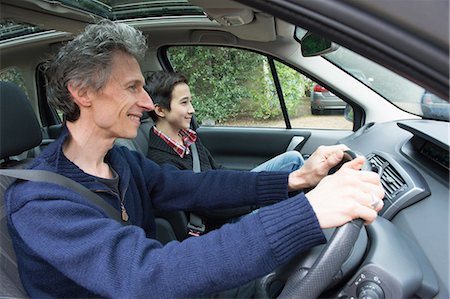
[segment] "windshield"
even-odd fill
[[[450,116],[450,103],[427,91],[418,85],[380,65],[357,54],[341,46],[335,51],[322,56],[348,72],[392,103],[398,107],[406,111],[425,118],[443,120],[449,121]]]

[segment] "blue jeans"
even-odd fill
[[[279,155],[263,163],[251,170],[252,172],[269,171],[285,171],[290,172],[294,171],[298,169],[304,165],[304,160],[302,156],[298,151],[292,150]]]
[[[292,150],[279,155],[263,163],[251,170],[252,172],[269,171],[282,171],[291,172],[296,170],[303,166],[305,162],[302,156],[298,151]],[[232,219],[231,222],[234,223],[240,220],[242,216],[237,218]],[[257,213],[258,209],[257,209],[249,213]]]

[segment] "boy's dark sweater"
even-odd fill
[[[155,162],[160,165],[167,163],[172,165],[181,170],[193,170],[193,163],[192,154],[186,155],[185,157],[181,158],[164,140],[154,133],[153,129],[150,129],[149,147],[148,148],[147,157]],[[196,142],[195,142],[199,157],[200,166],[202,171],[205,171],[213,169],[224,169],[224,167],[215,162],[212,156],[207,149],[201,142],[198,138]]]

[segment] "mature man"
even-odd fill
[[[95,192],[122,214],[122,219],[131,221],[132,225],[126,226],[108,217],[102,209],[73,191],[50,183],[18,182],[8,189],[5,196],[9,229],[17,256],[22,283],[31,297],[106,297],[129,298],[165,297],[174,298],[196,297],[236,287],[269,273],[299,252],[326,241],[320,228],[338,226],[359,216],[369,223],[375,219],[377,211],[371,207],[372,197],[383,198],[384,193],[376,174],[359,170],[365,158],[354,159],[333,175],[325,177],[329,169],[341,160],[345,146],[323,147],[316,151],[300,170],[291,173],[277,172],[237,172],[224,170],[196,173],[161,167],[137,153],[113,145],[116,138],[132,138],[136,136],[142,113],[154,109],[153,103],[143,87],[145,83],[138,62],[146,50],[146,41],[142,33],[125,24],[104,21],[91,26],[61,49],[48,66],[48,80],[49,101],[64,114],[65,126],[60,137],[36,158],[32,168],[50,170],[71,178]],[[181,242],[171,242],[164,246],[155,239],[154,210],[209,209],[254,204],[266,205],[268,201],[277,203],[261,208],[258,213],[243,217],[238,223],[227,225],[213,232]],[[316,186],[310,192],[288,198],[288,191]]]

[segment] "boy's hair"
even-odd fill
[[[188,81],[186,77],[180,73],[174,72],[159,71],[152,74],[147,80],[146,89],[151,98],[156,106],[157,105],[170,111],[171,110],[170,106],[172,93],[174,88],[176,84],[183,83],[188,84]],[[156,121],[157,123],[158,117],[154,110],[149,112],[149,113],[155,123]]]

